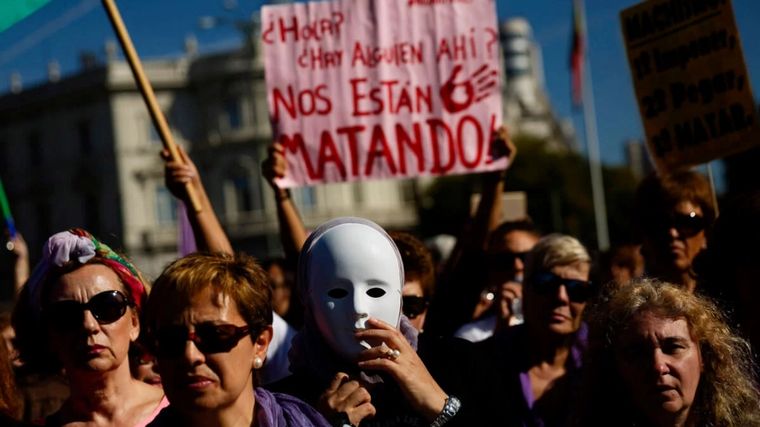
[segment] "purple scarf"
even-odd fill
[[[255,387],[254,390],[257,409],[254,413],[256,417],[251,424],[259,427],[331,427],[324,417],[308,404],[290,395],[270,392],[260,387]],[[177,411],[175,407],[170,404],[160,412],[157,417],[147,427],[172,427],[185,424],[182,417]]]
[[[320,427],[331,427],[326,419],[313,408],[302,401],[290,395],[270,392],[258,386],[255,390],[256,405],[260,408],[257,413],[256,422],[256,427],[307,427],[311,426]]]

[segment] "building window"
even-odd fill
[[[236,176],[231,176],[226,179],[224,185],[224,191],[226,202],[227,214],[235,214],[245,212],[249,212],[254,210],[254,206],[250,182],[247,176],[238,175]]]
[[[364,194],[366,190],[365,185],[361,182],[356,182],[352,184],[352,190],[353,194],[354,202],[356,206],[362,206],[364,203]]]
[[[149,116],[146,121],[147,127],[147,132],[148,142],[153,145],[157,145],[161,144],[161,139],[159,134],[154,124]]]
[[[77,135],[81,153],[84,155],[88,155],[92,153],[92,139],[90,122],[86,120],[82,120],[77,123]]]
[[[177,219],[176,202],[169,190],[163,186],[157,186],[155,196],[156,200],[156,217],[159,225],[171,225],[175,224]]]
[[[232,215],[249,212],[261,211],[263,207],[259,176],[256,169],[252,167],[246,167],[246,164],[256,164],[250,159],[244,159],[233,166],[230,172],[224,180],[224,190],[226,211],[228,215]]]
[[[37,131],[32,131],[28,136],[28,140],[27,140],[30,158],[30,164],[33,166],[40,166],[42,163],[42,149],[41,145],[40,136]]]
[[[316,188],[312,186],[302,187],[299,189],[294,191],[298,195],[294,198],[299,201],[299,207],[305,210],[311,210],[315,208],[317,199],[316,194]]]
[[[239,98],[236,97],[227,99],[224,103],[224,110],[228,129],[232,130],[239,129],[242,125],[242,112],[241,103]]]

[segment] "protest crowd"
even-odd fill
[[[577,425],[760,426],[760,391],[755,378],[760,327],[752,309],[754,290],[753,248],[733,244],[757,233],[758,196],[725,206],[717,220],[707,180],[693,171],[646,178],[638,187],[634,212],[642,257],[601,266],[574,236],[541,233],[528,218],[498,224],[501,194],[508,169],[482,174],[483,195],[467,229],[436,265],[430,248],[409,232],[387,231],[365,218],[334,218],[308,233],[288,192],[276,180],[288,173],[282,146],[273,142],[261,170],[275,192],[285,259],[263,263],[233,249],[213,210],[194,163],[180,147],[182,161],[175,161],[164,151],[166,185],[177,198],[189,203],[184,186],[189,183],[201,200],[203,210],[188,214],[199,250],[171,262],[151,284],[128,259],[83,229],[64,230],[49,237],[38,264],[30,270],[28,249],[19,232],[13,240],[16,264],[14,282],[18,295],[13,313],[4,313],[0,405],[5,425],[151,425],[366,426],[479,425],[554,426]],[[520,161],[506,128],[500,128],[492,139],[512,161]]]
[[[191,153],[170,143],[161,151],[166,189],[185,206],[196,247],[168,263],[158,277],[148,278],[128,256],[84,228],[57,230],[40,249],[26,246],[23,219],[1,237],[13,259],[13,277],[0,286],[14,290],[13,310],[0,313],[0,426],[249,426],[266,427],[637,426],[678,427],[760,426],[760,317],[756,313],[760,224],[760,191],[717,205],[714,190],[704,175],[684,167],[650,174],[638,184],[629,214],[636,242],[598,253],[575,236],[540,229],[528,216],[503,222],[505,183],[521,159],[507,127],[495,122],[501,115],[486,110],[479,120],[464,114],[457,123],[445,121],[491,95],[495,72],[484,65],[473,74],[483,83],[462,105],[453,101],[455,69],[439,88],[447,114],[425,122],[435,143],[441,133],[451,135],[450,150],[458,155],[455,173],[477,172],[481,196],[453,245],[403,230],[386,229],[369,219],[347,216],[333,218],[310,230],[305,225],[290,191],[297,173],[308,186],[317,180],[378,178],[417,155],[419,173],[447,169],[436,147],[433,160],[423,158],[421,125],[395,126],[401,158],[391,156],[388,140],[394,138],[376,123],[366,158],[339,157],[335,137],[326,131],[313,142],[300,133],[273,136],[260,171],[273,191],[283,257],[259,260],[235,248],[218,217]],[[344,16],[335,14],[320,27],[279,24],[264,32],[265,40],[339,36]],[[383,102],[368,89],[354,97],[354,110]],[[432,82],[422,82],[415,92],[432,114]],[[295,106],[281,91],[282,114],[296,116]],[[361,132],[339,130],[335,134],[357,143]],[[404,120],[404,108],[387,108],[394,120]],[[476,160],[463,146],[477,138]],[[305,166],[294,172],[299,156]]]

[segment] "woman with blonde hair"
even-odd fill
[[[592,310],[589,319],[589,338],[583,394],[580,401],[584,403],[577,420],[579,425],[728,426],[760,426],[760,398],[754,378],[755,371],[747,342],[735,335],[726,324],[724,316],[712,302],[675,285],[648,279],[639,279],[625,286],[611,288]]]
[[[525,284],[523,288],[523,304],[524,323],[503,329],[488,339],[473,345],[476,352],[472,366],[464,370],[474,385],[475,398],[469,397],[481,408],[477,425],[563,426],[567,424],[580,381],[587,328],[583,321],[585,307],[595,291],[594,284],[589,281],[591,258],[582,243],[570,235],[552,234],[540,239],[527,256]]]

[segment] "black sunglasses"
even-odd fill
[[[88,302],[84,303],[72,300],[64,300],[55,302],[46,307],[43,311],[44,318],[51,327],[61,330],[70,330],[82,326],[84,311],[90,311],[100,325],[104,325],[113,323],[120,319],[125,313],[128,306],[134,305],[129,298],[121,292],[117,290],[112,290],[99,293],[92,297]]]
[[[683,214],[679,213],[671,214],[663,218],[655,219],[651,219],[651,227],[656,231],[666,231],[672,228],[676,229],[680,237],[687,238],[693,237],[706,228],[708,224],[704,217],[693,211],[687,214]]]
[[[537,274],[530,278],[529,282],[532,288],[535,292],[544,295],[555,294],[560,285],[564,285],[569,298],[572,302],[586,302],[593,294],[594,290],[594,286],[591,281],[587,281],[563,278],[549,272],[543,272]]]
[[[423,313],[427,308],[429,303],[425,297],[417,296],[402,296],[402,311],[409,319],[413,319]]]
[[[184,326],[176,325],[159,328],[157,335],[156,344],[158,354],[167,357],[178,357],[182,355],[188,340],[193,342],[200,352],[205,354],[224,353],[231,351],[239,342],[243,338],[248,335],[250,330],[248,326],[237,326],[230,324],[217,324],[209,322],[204,322],[195,325],[193,333]]]

